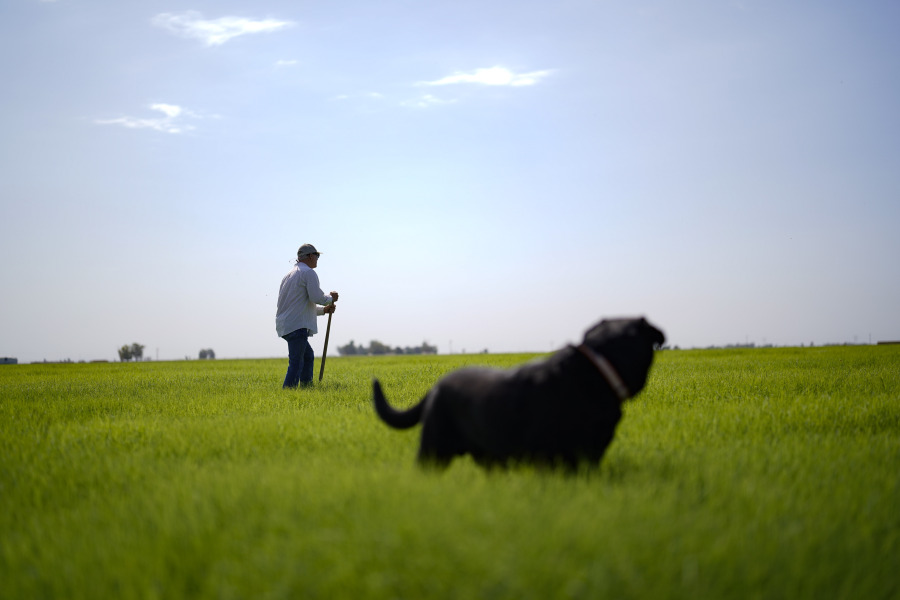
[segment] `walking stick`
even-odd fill
[[[328,343],[330,332],[331,318],[332,320],[333,313],[329,313],[328,321],[327,326],[322,358],[320,368],[319,379],[320,383],[324,375],[325,362],[326,360]]]

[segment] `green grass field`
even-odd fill
[[[570,476],[523,467],[487,473],[465,458],[441,474],[420,471],[413,465],[419,431],[392,431],[377,420],[370,404],[370,378],[377,374],[393,404],[412,404],[445,372],[466,364],[514,365],[534,357],[523,355],[329,358],[325,381],[310,391],[281,391],[285,360],[0,366],[0,598],[767,598],[900,598],[900,346],[785,349],[670,351],[658,353],[646,390],[629,405],[601,468]]]

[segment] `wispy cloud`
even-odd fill
[[[291,59],[289,60],[283,59],[275,61],[275,66],[281,68],[286,67],[290,67],[298,65],[300,61]]]
[[[422,109],[440,105],[451,104],[457,101],[452,99],[448,100],[439,98],[430,94],[425,94],[418,97],[402,102],[401,105],[405,107]]]
[[[149,129],[174,134],[178,134],[195,129],[192,125],[183,123],[183,117],[196,118],[203,118],[199,115],[176,105],[159,103],[149,105],[149,109],[162,113],[162,117],[148,118],[132,117],[128,116],[111,119],[98,119],[93,122],[102,125],[118,125],[134,129]]]
[[[163,13],[156,16],[152,19],[152,24],[167,30],[174,34],[188,38],[199,39],[208,46],[214,46],[223,44],[236,37],[251,34],[272,32],[294,25],[289,21],[283,21],[272,19],[256,20],[232,16],[227,16],[216,19],[204,19],[200,13],[195,11],[189,11],[181,13]]]
[[[416,85],[431,86],[437,86],[469,83],[474,84],[501,86],[527,86],[534,85],[553,72],[549,70],[538,71],[517,74],[506,68],[497,66],[489,68],[482,68],[469,72],[458,72],[434,81],[420,82]]]

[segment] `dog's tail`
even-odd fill
[[[408,410],[403,411],[395,409],[389,405],[383,393],[379,381],[373,378],[373,398],[376,412],[383,421],[393,428],[402,429],[407,429],[413,427],[418,424],[421,420],[424,407],[424,400]]]

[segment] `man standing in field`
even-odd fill
[[[276,320],[276,333],[288,342],[289,364],[283,387],[287,389],[295,388],[299,385],[308,386],[312,384],[313,372],[314,352],[307,339],[317,332],[317,316],[333,313],[339,293],[333,291],[327,296],[321,289],[318,277],[314,270],[320,254],[312,244],[304,244],[298,249],[296,266],[282,279],[277,305]]]

